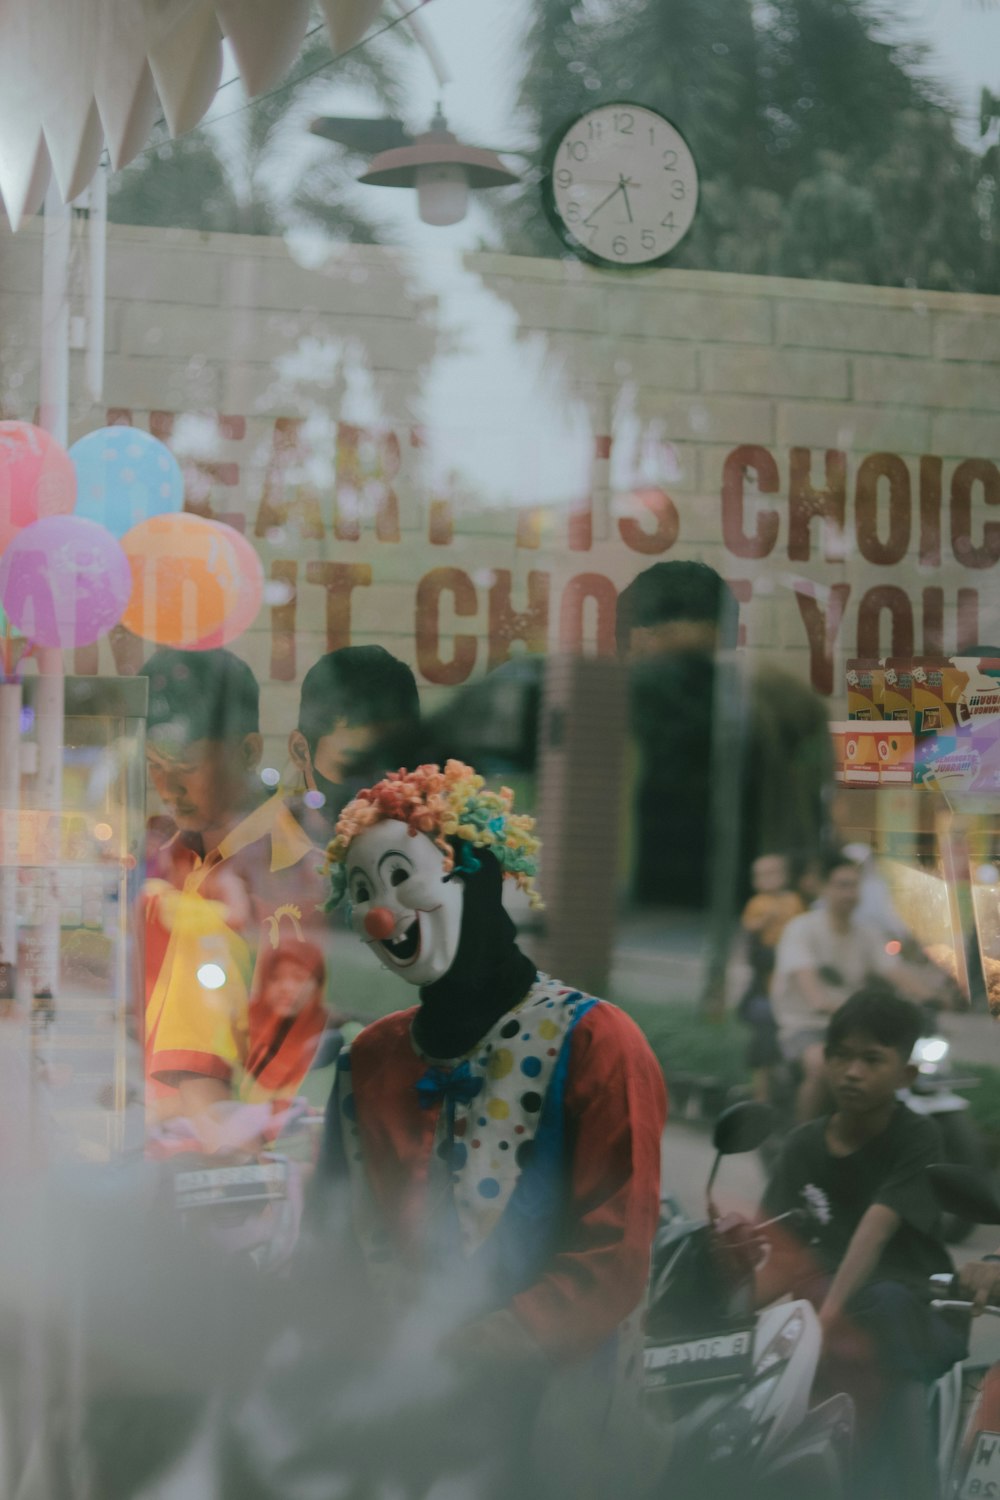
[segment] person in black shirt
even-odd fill
[[[925,1168],[942,1156],[934,1122],[911,1113],[895,1096],[915,1074],[909,1058],[922,1026],[917,1008],[882,985],[872,984],[853,994],[830,1018],[825,1045],[827,1077],[835,1102],[835,1113],[797,1128],[787,1139],[764,1195],[763,1210],[768,1218],[799,1208],[809,1216],[801,1239],[776,1245],[758,1277],[758,1299],[762,1303],[792,1289],[818,1306],[828,1382],[864,1395],[857,1403],[863,1455],[862,1475],[881,1498],[898,1491],[912,1500],[935,1495],[933,1459],[927,1441],[926,1386],[966,1354],[966,1331],[929,1306],[928,1276],[953,1269],[939,1232],[939,1214]],[[888,1463],[888,1472],[876,1478],[879,1466]]]

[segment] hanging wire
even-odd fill
[[[433,0],[417,0],[416,4],[374,31],[367,34],[351,47],[340,52],[304,73],[298,75],[272,90],[248,100],[245,104],[223,114],[206,117],[206,123],[213,125],[242,114],[263,102],[280,96],[294,89],[408,20]],[[168,137],[151,143],[133,156],[127,165],[178,140],[184,140],[184,135],[175,138]],[[324,23],[320,23],[308,31],[303,39],[304,42],[324,29]],[[220,86],[215,96],[241,80],[238,75]],[[102,164],[111,166],[109,154],[105,148],[102,158]],[[154,122],[153,129],[165,125],[167,120],[162,116]]]

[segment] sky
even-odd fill
[[[996,0],[896,0],[893,7],[898,14],[895,26],[902,37],[926,42],[931,48],[931,63],[937,77],[948,87],[962,117],[964,138],[971,146],[979,142],[979,104],[982,87],[1000,95],[1000,3]]]

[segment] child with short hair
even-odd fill
[[[787,923],[805,910],[801,898],[790,886],[787,860],[782,854],[763,854],[753,861],[751,872],[754,893],[742,913],[741,924],[746,935],[747,957],[752,976],[737,1008],[737,1014],[750,1031],[746,1061],[750,1068],[754,1097],[762,1102],[770,1101],[773,1069],[782,1061],[777,1022],[771,1005],[771,991],[778,943]]]
[[[816,1303],[823,1332],[827,1377],[838,1388],[866,1389],[865,1399],[856,1402],[861,1423],[873,1423],[882,1410],[883,1452],[870,1451],[867,1476],[879,1460],[889,1459],[890,1480],[881,1479],[871,1493],[887,1497],[896,1487],[911,1500],[935,1494],[933,1460],[926,1439],[926,1387],[966,1353],[966,1331],[930,1306],[929,1276],[954,1269],[940,1234],[939,1214],[926,1169],[942,1155],[937,1129],[930,1119],[916,1115],[897,1099],[897,1091],[911,1083],[916,1070],[909,1060],[922,1026],[918,1009],[882,984],[872,983],[853,994],[830,1018],[825,1041],[826,1076],[836,1104],[832,1114],[800,1126],[787,1138],[762,1201],[767,1218],[804,1208],[808,1216],[811,1264],[803,1265],[803,1240],[776,1248],[757,1280],[760,1302],[792,1289]],[[880,1400],[872,1400],[872,1377]]]
[[[372,766],[372,757],[391,748],[387,742],[395,735],[413,731],[421,718],[418,691],[413,671],[380,645],[346,646],[321,656],[303,677],[297,725],[289,737],[289,755],[303,778],[304,792],[292,809],[319,845],[325,846],[342,808],[381,766]]]

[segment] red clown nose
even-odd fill
[[[391,937],[396,924],[393,914],[387,909],[383,907],[376,907],[367,913],[363,920],[363,926],[371,939],[383,941]]]

